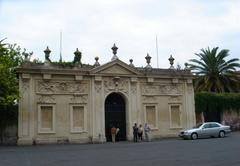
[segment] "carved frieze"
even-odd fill
[[[128,80],[124,79],[121,78],[118,83],[119,84],[115,84],[111,78],[110,78],[106,80],[104,80],[104,89],[106,94],[108,94],[110,92],[121,92],[127,94],[128,94]]]
[[[51,95],[42,95],[38,97],[38,103],[55,103],[55,98]]]
[[[172,96],[171,97],[170,96],[168,100],[170,101],[168,102],[181,102],[181,97],[179,96]]]
[[[182,94],[183,92],[183,86],[181,85],[142,85],[141,91],[143,95],[167,95],[178,94]]]
[[[88,96],[86,95],[72,95],[74,96],[70,99],[71,101],[71,103],[87,103]]]
[[[155,96],[143,96],[142,101],[143,99],[143,103],[156,103],[157,101]]]
[[[87,93],[88,91],[88,84],[86,83],[75,82],[65,81],[44,81],[40,80],[42,81],[37,81],[36,91],[37,93],[50,94],[60,94],[83,93]]]

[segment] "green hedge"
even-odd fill
[[[215,110],[222,112],[228,110],[234,110],[239,111],[240,109],[240,93],[221,93],[203,92],[197,92],[195,95],[195,110],[198,114],[199,113],[207,111],[217,111]]]

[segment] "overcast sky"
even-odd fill
[[[82,54],[82,63],[93,64],[97,55],[101,64],[111,61],[112,55],[111,47],[115,42],[118,48],[118,58],[128,64],[131,57],[135,66],[146,66],[145,56],[149,53],[152,58],[151,66],[157,67],[156,43],[156,34],[158,39],[159,68],[169,68],[168,59],[171,53],[175,59],[175,65],[179,64],[183,67],[185,62],[192,58],[197,58],[193,53],[199,53],[201,48],[214,47],[218,46],[222,49],[230,49],[230,58],[240,58],[240,0],[0,0],[0,39],[7,38],[6,42],[12,43],[16,43],[22,47],[34,52],[34,57],[44,61],[44,55],[43,51],[48,45],[52,52],[50,58],[54,61],[58,61],[60,52],[60,31],[62,31],[62,55],[64,61],[72,61],[74,56],[73,53],[78,47]]]

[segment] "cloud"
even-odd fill
[[[2,1],[2,5],[0,15],[0,19],[4,22],[0,26],[1,37],[8,37],[9,41],[16,42],[29,50],[34,51],[35,56],[43,60],[44,56],[43,51],[48,44],[52,52],[51,57],[54,61],[59,59],[59,34],[61,29],[63,33],[63,60],[73,60],[73,53],[77,46],[83,53],[83,62],[93,64],[95,56],[99,56],[100,63],[106,63],[112,58],[111,48],[114,42],[119,48],[118,55],[120,59],[127,63],[129,59],[133,58],[135,66],[146,66],[145,57],[148,52],[152,58],[152,65],[156,68],[156,52],[155,41],[156,35],[158,36],[159,60],[159,67],[164,68],[169,67],[168,57],[173,54],[176,63],[183,65],[188,59],[195,58],[194,53],[199,52],[201,48],[220,46],[229,48],[235,56],[240,51],[236,46],[240,39],[234,34],[239,34],[240,24],[240,13],[239,9],[240,5],[240,1],[213,1],[187,0],[175,0],[171,1],[161,0],[135,0],[131,1],[125,0],[104,0],[100,1],[92,0],[87,1],[59,0],[54,0],[50,1]]]

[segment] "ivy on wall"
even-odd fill
[[[195,110],[197,113],[201,113],[207,111],[218,111],[222,112],[227,110],[231,110],[240,111],[240,93],[222,93],[204,92],[199,92],[195,94]]]

